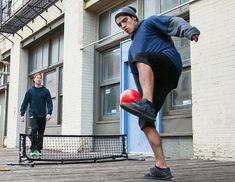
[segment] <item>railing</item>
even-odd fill
[[[28,27],[33,33],[33,31],[28,25],[29,22],[34,20],[37,16],[39,16],[43,19],[44,19],[47,24],[47,20],[40,14],[42,13],[47,10],[47,9],[53,5],[54,6],[58,9],[59,9],[62,14],[62,11],[55,3],[60,0],[29,0],[20,8],[17,9],[19,10],[14,10],[14,13],[11,13],[10,9],[5,9],[7,10],[3,12],[1,8],[1,13],[4,14],[6,14],[6,20],[2,21],[1,23],[0,32],[2,33],[6,33],[15,34],[19,30],[25,26]],[[3,18],[5,17],[0,17]]]
[[[12,14],[14,14],[15,11],[22,6],[24,5],[20,3],[22,2],[18,0],[13,1],[14,3],[13,2],[12,4],[12,0],[0,0],[0,3],[2,3],[1,6],[1,10],[2,16],[1,14],[2,19],[1,20],[1,24],[2,24],[10,18]]]

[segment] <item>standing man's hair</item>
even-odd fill
[[[33,77],[34,78],[37,76],[41,76],[42,78],[42,74],[39,72],[38,72],[34,74]]]

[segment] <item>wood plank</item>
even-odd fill
[[[55,181],[71,181],[94,182],[98,181],[117,182],[130,182],[157,181],[155,180],[144,180],[143,176],[154,164],[154,159],[151,157],[146,157],[146,161],[141,161],[127,160],[115,162],[80,163],[78,164],[37,165],[33,167],[14,165],[6,165],[10,162],[13,163],[18,163],[18,154],[17,149],[6,149],[0,148],[0,169],[4,169],[0,173],[0,181],[23,181],[38,182],[38,180],[46,182]],[[168,163],[175,178],[175,181],[185,182],[194,181],[206,182],[210,181],[221,182],[235,182],[235,161],[228,162],[220,161],[198,160],[168,160]]]

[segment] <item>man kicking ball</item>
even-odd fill
[[[193,27],[183,19],[179,17],[163,16],[152,16],[139,22],[135,8],[129,6],[123,8],[118,11],[115,17],[115,21],[118,26],[127,33],[131,35],[132,43],[129,50],[129,64],[137,87],[142,96],[142,99],[137,100],[132,103],[124,103],[120,105],[126,111],[139,117],[139,126],[146,136],[152,148],[155,158],[155,164],[145,176],[145,178],[160,179],[172,179],[173,177],[170,170],[165,160],[161,144],[160,136],[155,127],[154,123],[156,116],[163,104],[168,93],[175,88],[176,88],[182,71],[182,64],[180,55],[176,49],[171,37],[171,36],[184,37],[188,38],[189,40],[197,42],[199,38],[200,32],[197,28]]]

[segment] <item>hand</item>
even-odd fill
[[[21,122],[24,122],[26,120],[25,116],[21,116],[20,119]]]
[[[49,114],[47,114],[46,119],[49,120],[53,117]]]
[[[199,38],[199,34],[194,34],[193,36],[192,34],[191,40],[197,42],[198,42]]]

